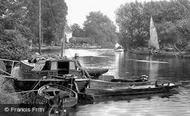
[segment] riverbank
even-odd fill
[[[186,58],[190,58],[190,53],[189,53],[185,51],[181,52],[173,51],[159,50],[161,51],[151,51],[147,49],[143,49],[141,50],[137,49],[133,49],[131,50],[127,50],[128,53],[131,53],[141,55],[151,55],[161,57],[177,57]]]
[[[72,46],[66,45],[65,48],[66,49],[70,48],[75,49],[104,49],[108,47],[96,46]],[[60,46],[42,46],[41,49],[43,51],[53,51],[56,50],[54,51],[60,50],[63,48]],[[39,47],[32,47],[31,51],[39,52],[37,51],[39,51]]]

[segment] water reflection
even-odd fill
[[[147,70],[149,70],[149,77],[151,78],[148,78],[152,81],[154,81],[158,79],[155,77],[158,77],[159,63],[156,63],[150,62],[146,64],[149,66],[147,66]],[[147,60],[148,58],[151,62],[152,60],[152,58],[151,57],[147,57]]]
[[[92,49],[88,50],[72,49],[66,52],[66,54],[70,54],[71,56],[77,53],[81,56],[80,60],[83,66],[88,67],[108,67],[109,69],[107,74],[111,74],[118,78],[129,78],[132,76],[138,76],[144,74],[150,76],[150,80],[157,80],[157,79],[174,81],[185,80],[190,80],[190,70],[189,72],[190,64],[190,59],[184,59],[176,57],[171,58],[161,57],[152,57],[132,54],[119,52],[117,53],[110,49],[100,49],[96,50]],[[130,99],[130,97],[125,98],[107,99],[100,100],[94,104],[90,104],[79,106],[72,110],[69,115],[72,116],[98,116],[96,115],[103,116],[139,116],[189,116],[190,114],[189,107],[190,109],[190,87],[180,88],[179,87],[178,94],[173,94],[168,97],[162,97],[158,95],[152,96],[151,97],[141,96],[143,98],[133,99],[135,98]]]

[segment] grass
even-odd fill
[[[18,104],[20,100],[17,94],[9,94],[15,92],[12,82],[10,79],[7,79],[2,76],[0,76],[0,104]]]

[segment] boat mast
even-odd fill
[[[42,26],[41,25],[41,0],[39,0],[39,54],[41,54],[41,44],[42,40],[41,42],[41,34],[42,36],[41,32],[42,34],[41,30]]]
[[[65,25],[63,28],[63,32],[61,40],[61,56],[62,58],[64,53],[62,52],[64,52],[65,44]]]

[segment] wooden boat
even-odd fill
[[[89,74],[91,77],[92,78],[96,79],[97,78],[103,74],[107,72],[108,72],[109,69],[105,68],[87,68],[86,70]]]
[[[77,61],[72,59],[64,58],[50,58],[48,59],[42,59],[37,62],[34,63],[27,60],[24,60],[20,62],[20,66],[16,68],[14,68],[12,72],[13,74],[11,75],[18,77],[20,77],[15,80],[15,84],[16,86],[21,85],[29,85],[27,86],[23,86],[23,89],[31,89],[32,85],[38,82],[39,81],[41,81],[41,83],[45,83],[46,84],[49,82],[54,82],[58,81],[58,82],[63,81],[64,78],[73,76],[76,78],[75,80],[77,84],[77,86],[80,92],[83,92],[89,82],[89,80],[82,68],[78,67],[77,65]],[[55,79],[56,77],[60,77],[62,78]],[[17,84],[18,83],[20,84]],[[21,84],[22,83],[24,84]]]
[[[49,104],[53,105],[57,105],[64,108],[71,107],[75,106],[77,104],[78,100],[78,95],[75,91],[70,88],[68,88],[64,86],[57,85],[47,84],[49,85],[45,85],[39,88],[38,90],[38,94],[43,97],[44,97],[49,100],[51,100],[51,103]],[[60,103],[61,102],[63,103]]]
[[[123,49],[114,49],[115,52],[123,52],[125,50]]]
[[[144,82],[148,81],[148,76],[146,75],[142,75],[139,77],[137,77],[133,79],[111,79],[111,82]]]
[[[123,87],[135,85],[137,86],[138,85],[144,85],[152,83],[153,82],[148,81],[148,78],[150,78],[146,75],[142,75],[139,77],[132,77],[135,79],[115,79],[114,76],[104,75],[101,79],[90,79],[89,84],[90,87],[93,88],[104,88],[119,87]],[[105,79],[104,77],[105,76]]]
[[[158,36],[156,28],[154,24],[153,18],[151,16],[150,22],[150,26],[149,30],[150,38],[148,42],[148,48],[146,49],[141,50],[143,49],[140,50],[129,50],[130,53],[132,53],[144,55],[157,55],[155,56],[161,55],[159,51],[161,50],[159,50],[160,48],[159,43]]]
[[[49,115],[56,114],[61,114],[63,109],[69,108],[74,106],[77,105],[78,101],[78,94],[73,90],[71,89],[73,88],[68,88],[61,85],[56,85],[48,84],[43,86],[38,89],[38,94],[43,97],[44,97],[49,100],[50,109],[49,111]]]
[[[124,50],[122,46],[118,43],[116,43],[114,49],[115,52],[123,52]]]
[[[178,84],[171,83],[167,83],[159,84],[159,85],[155,83],[156,84],[150,84],[134,86],[135,85],[129,86],[118,86],[101,88],[95,88],[91,87],[86,89],[86,93],[94,96],[112,96],[129,95],[138,95],[151,94],[167,92],[171,92],[169,91],[179,86]]]
[[[115,82],[100,80],[90,79],[89,83],[89,87],[91,88],[98,89],[110,88],[117,87],[126,87],[134,85],[137,86],[150,84],[153,83],[149,81],[139,82]]]
[[[97,78],[103,74],[107,72],[108,72],[109,69],[105,68],[85,68],[81,67],[81,65],[79,61],[74,59],[73,60],[69,59],[71,60],[64,58],[66,59],[53,59],[55,60],[52,62],[59,62],[60,64],[61,65],[60,61],[61,62],[70,62],[70,65],[74,66],[72,68],[76,67],[74,68],[76,69],[74,70],[83,68],[83,70],[87,71],[87,72],[91,78]],[[42,68],[46,62],[47,65],[45,66],[48,66],[47,62],[51,59],[46,58],[42,56],[43,57],[36,57],[34,60],[33,58],[31,63],[31,60],[23,60],[20,62],[20,66],[23,73],[28,76],[27,74],[29,73],[33,73],[31,72],[35,69],[32,69],[37,66],[35,65],[40,65],[37,67]],[[66,64],[67,63],[62,63],[62,64]],[[38,61],[36,60],[37,58],[38,60]],[[56,65],[55,63],[53,64]],[[69,72],[70,73],[73,71]],[[49,65],[51,65],[50,63]]]

